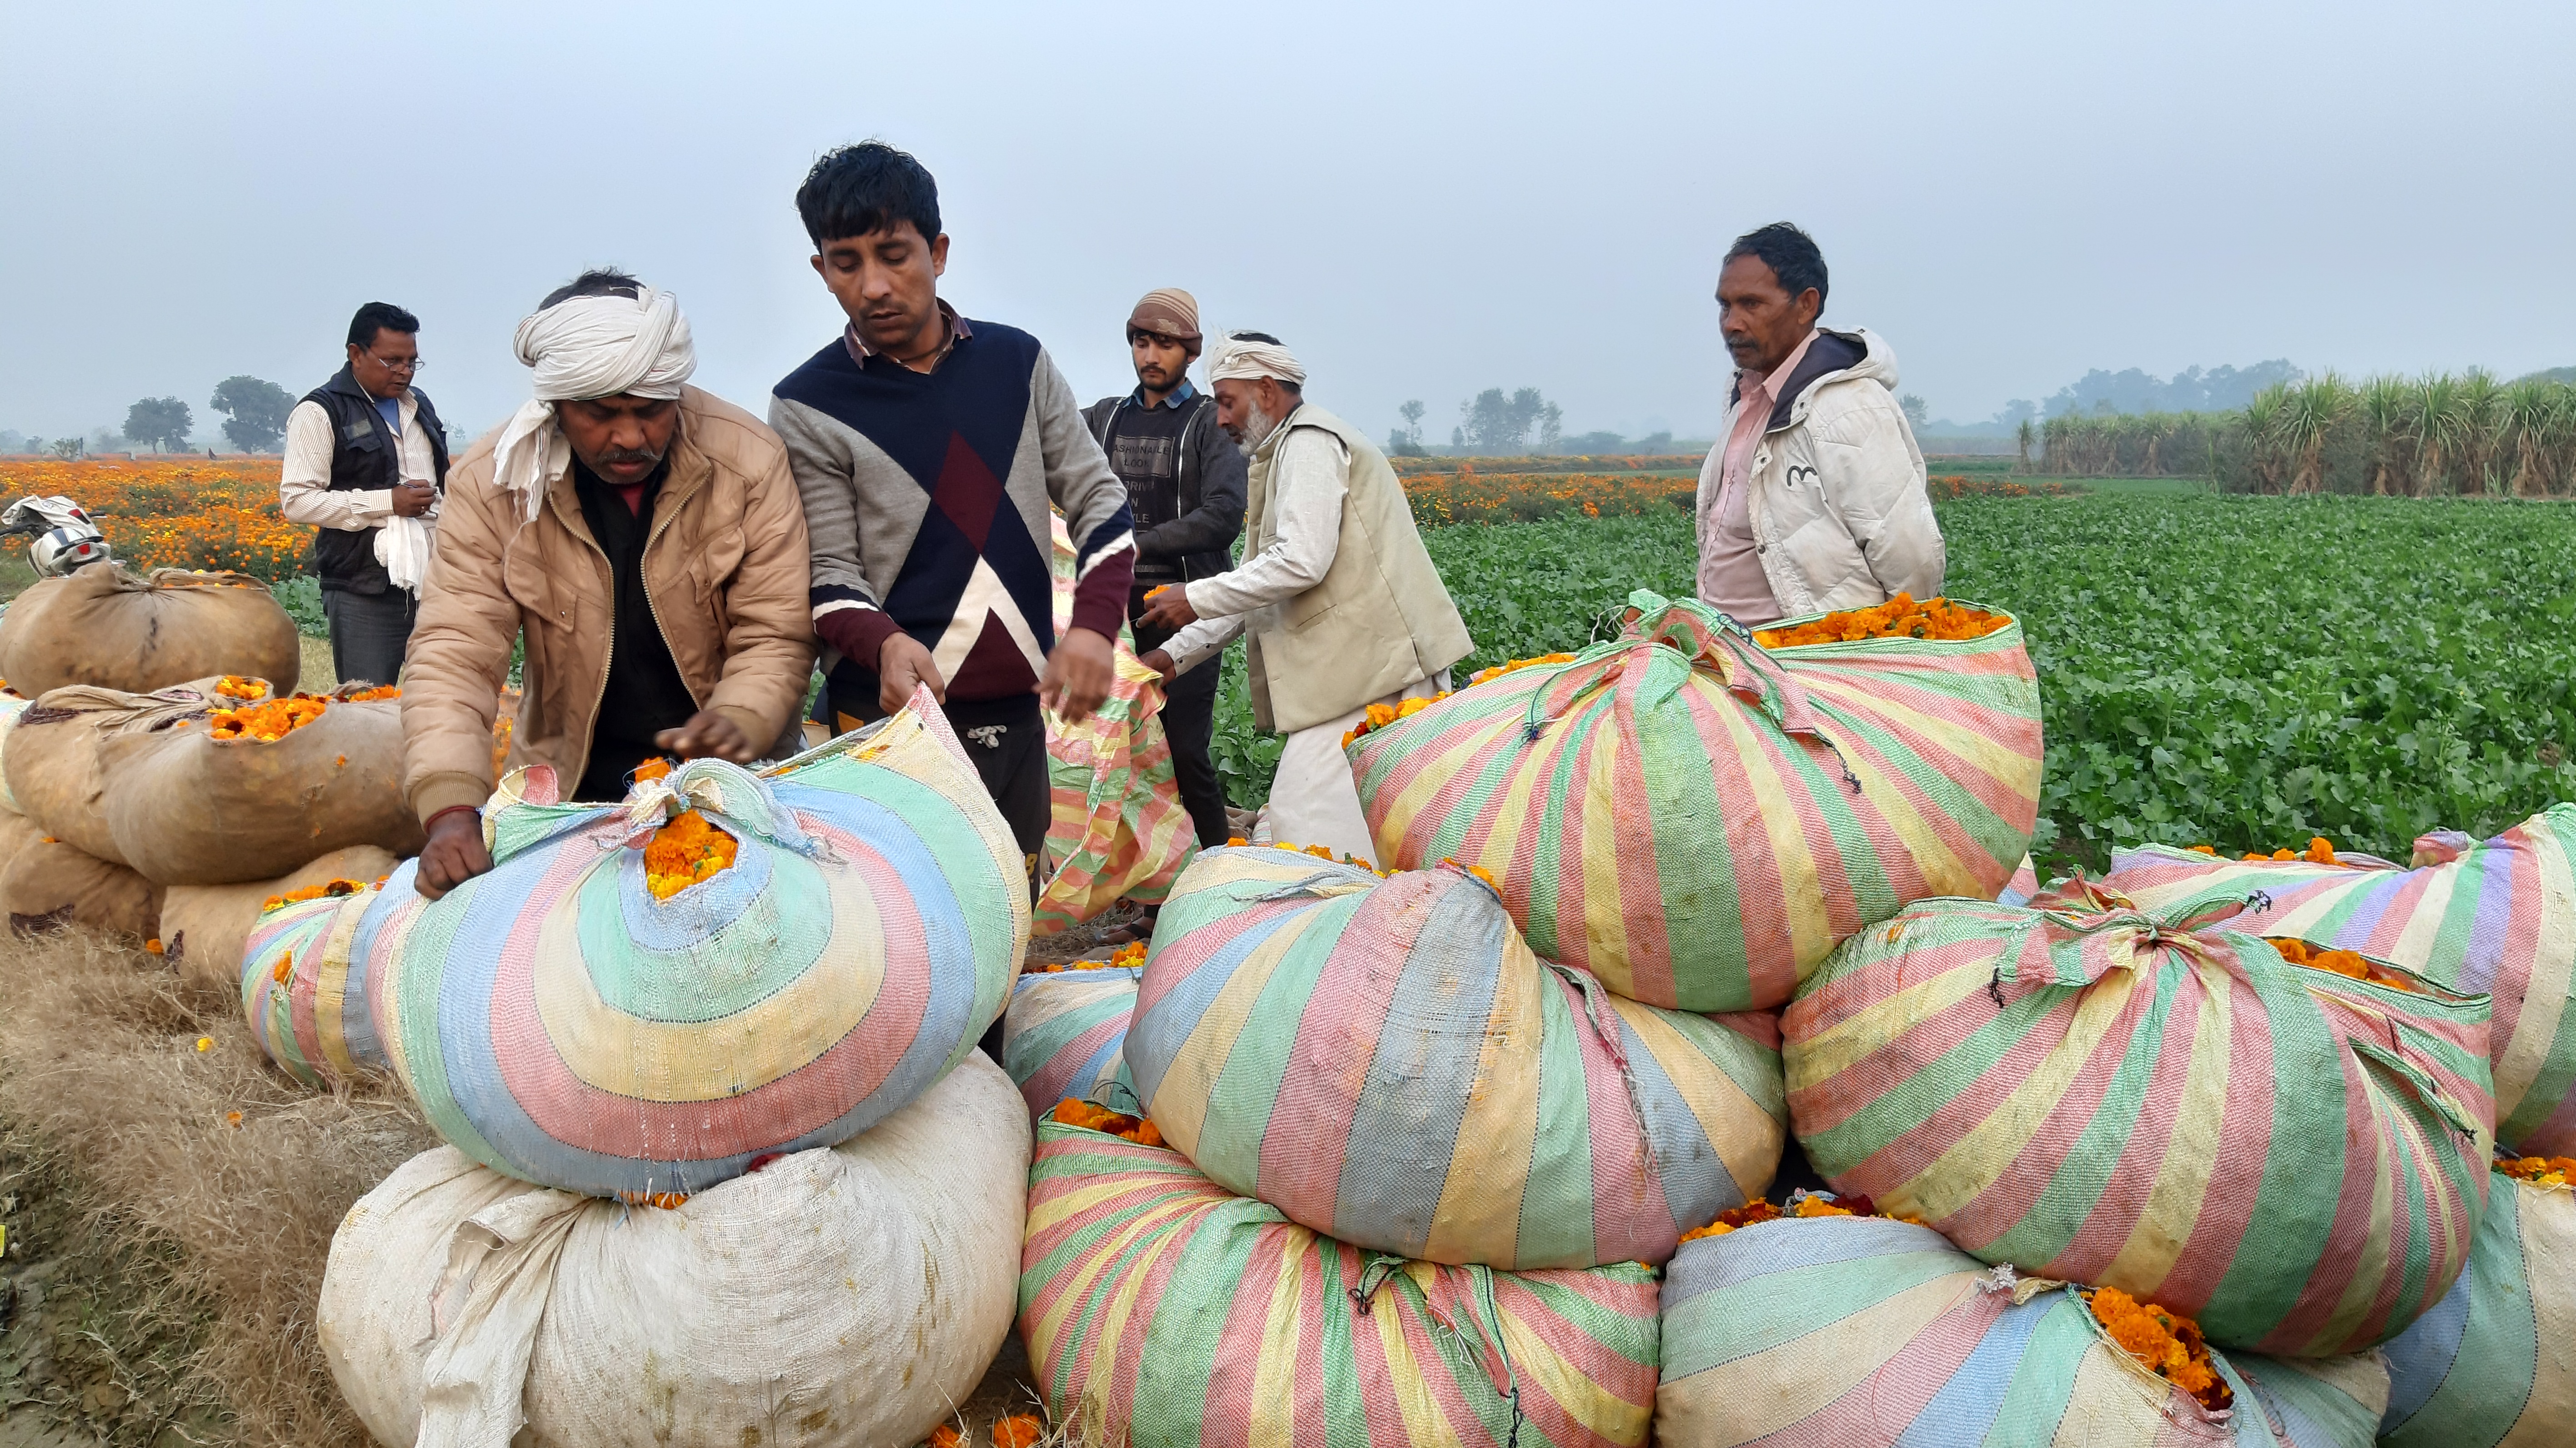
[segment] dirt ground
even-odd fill
[[[391,1082],[323,1094],[297,1086],[265,1062],[229,994],[191,994],[161,959],[128,945],[70,933],[32,940],[0,939],[0,1167],[0,1448],[183,1448],[214,1443],[361,1448],[371,1440],[339,1400],[314,1336],[313,1317],[330,1238],[349,1205],[435,1137]],[[1039,1411],[1025,1356],[1015,1334],[959,1415],[978,1448],[1001,1416]],[[1038,960],[1106,956],[1132,912],[1037,943]]]

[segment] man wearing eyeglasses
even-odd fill
[[[411,386],[420,368],[416,316],[388,303],[370,302],[357,311],[348,329],[346,366],[305,397],[289,415],[279,492],[281,513],[288,521],[318,527],[308,567],[318,577],[339,682],[396,683],[412,631],[448,462],[445,431],[429,399]]]

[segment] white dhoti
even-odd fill
[[[1263,821],[1272,842],[1300,847],[1318,845],[1331,849],[1337,858],[1348,855],[1387,868],[1390,862],[1380,861],[1361,808],[1352,770],[1342,745],[1343,736],[1365,719],[1367,705],[1329,721],[1287,735]],[[1373,702],[1393,706],[1405,700],[1445,692],[1450,687],[1447,670]]]

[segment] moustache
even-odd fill
[[[635,449],[613,451],[603,455],[599,460],[600,466],[617,467],[641,464],[659,464],[664,454],[661,450]]]

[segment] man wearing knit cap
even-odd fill
[[[405,792],[428,832],[414,884],[431,899],[492,868],[477,812],[494,790],[493,721],[516,641],[525,640],[522,694],[513,720],[508,763],[549,765],[566,800],[617,802],[634,767],[662,754],[747,761],[781,752],[812,674],[807,529],[782,441],[754,416],[686,383],[696,362],[688,324],[674,297],[617,271],[595,270],[547,296],[517,330],[516,353],[533,375],[533,398],[456,461],[404,674]]]
[[[1138,554],[1128,606],[1138,651],[1149,652],[1168,642],[1172,631],[1139,623],[1151,590],[1220,575],[1230,567],[1229,549],[1242,527],[1246,490],[1244,456],[1218,423],[1214,401],[1193,388],[1186,371],[1201,349],[1196,300],[1183,289],[1165,288],[1146,293],[1125,324],[1139,386],[1130,394],[1102,399],[1086,411],[1084,418],[1127,490]],[[1213,662],[1170,683],[1160,717],[1171,749],[1178,791],[1203,846],[1222,845],[1228,836],[1225,797],[1211,758],[1214,707],[1220,670]]]
[[[1220,340],[1207,365],[1221,424],[1249,453],[1246,549],[1241,567],[1164,591],[1138,622],[1178,632],[1143,659],[1168,679],[1211,664],[1234,636],[1247,635],[1247,666],[1256,723],[1286,736],[1268,807],[1273,839],[1361,858],[1375,855],[1340,739],[1372,705],[1446,690],[1449,667],[1472,652],[1472,641],[1418,535],[1403,489],[1387,459],[1363,432],[1304,400],[1305,370],[1277,337],[1241,331]]]

